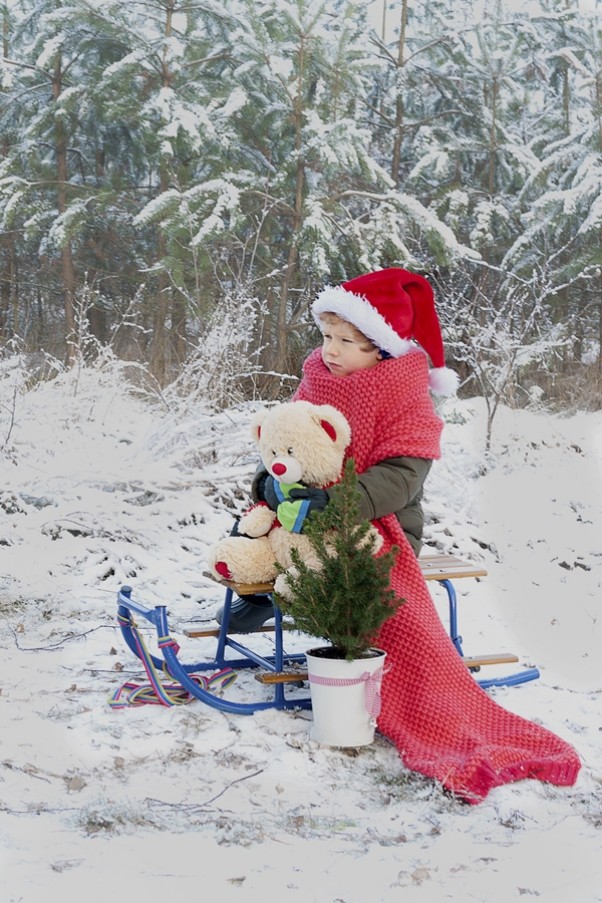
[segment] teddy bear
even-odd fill
[[[259,502],[243,513],[238,524],[237,535],[226,537],[210,548],[207,560],[211,572],[216,579],[248,584],[273,583],[277,594],[286,595],[286,573],[279,572],[277,564],[288,571],[293,567],[291,549],[295,548],[307,566],[319,569],[319,563],[309,539],[300,531],[309,504],[307,500],[289,500],[288,493],[295,487],[325,488],[337,482],[341,476],[346,450],[351,438],[350,426],[342,413],[330,405],[317,405],[304,401],[292,401],[261,410],[252,418],[251,433],[258,447],[263,464],[274,479],[276,492],[280,501],[276,513],[264,502]],[[371,538],[376,553],[380,533],[373,527]]]

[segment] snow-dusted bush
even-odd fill
[[[222,300],[211,316],[205,329],[199,337],[196,346],[185,362],[179,375],[162,394],[169,405],[201,402],[219,411],[259,397],[258,383],[266,374],[260,363],[260,356],[266,343],[262,336],[262,327],[267,315],[267,304],[240,286],[225,294]],[[285,382],[290,378],[285,374],[272,374]]]
[[[516,408],[540,403],[545,399],[545,391],[561,356],[572,342],[569,323],[555,322],[551,315],[550,298],[558,290],[542,275],[535,272],[529,282],[499,271],[484,290],[476,279],[472,285],[467,270],[464,280],[460,279],[457,298],[452,293],[446,297],[442,312],[448,354],[462,372],[464,395],[483,396],[487,409],[487,445],[490,445],[494,420],[501,403]]]

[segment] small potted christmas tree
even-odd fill
[[[287,573],[287,593],[275,597],[275,602],[303,633],[326,640],[330,645],[308,650],[307,658],[313,714],[313,738],[328,745],[357,746],[372,742],[385,654],[372,646],[381,626],[403,602],[390,587],[390,573],[398,551],[396,547],[383,555],[375,554],[374,529],[369,522],[361,520],[359,511],[360,497],[354,460],[348,459],[342,478],[325,509],[309,517],[304,527],[320,565],[318,570],[310,567],[293,551],[294,571]],[[339,733],[336,723],[342,714],[344,723],[343,732]],[[352,702],[354,713],[347,711]]]

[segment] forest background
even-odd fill
[[[489,430],[499,404],[599,408],[602,384],[602,58],[599,4],[562,0],[528,2],[441,0],[367,3],[356,0],[129,0],[4,0],[0,108],[0,353],[27,352],[31,378],[52,376],[61,365],[111,352],[160,387],[177,381],[221,406],[257,398],[275,398],[290,393],[290,382],[315,338],[307,308],[318,289],[375,268],[397,265],[423,272],[434,284],[450,363],[462,374],[462,393],[486,398]]]

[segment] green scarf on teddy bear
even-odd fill
[[[292,489],[302,489],[307,488],[302,484],[297,482],[289,484],[279,482],[274,478],[274,489],[279,502],[277,510],[277,516],[280,523],[286,530],[292,533],[301,533],[303,522],[307,515],[310,503],[308,499],[290,500],[289,494]]]

